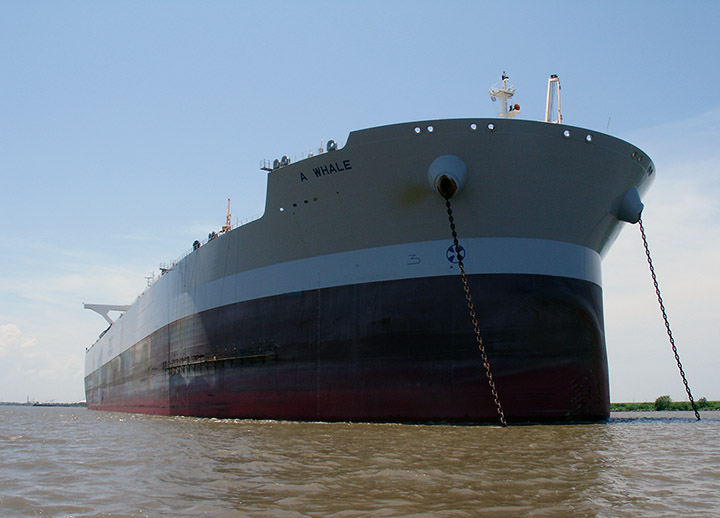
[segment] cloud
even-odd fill
[[[29,337],[23,336],[23,334],[17,325],[10,323],[0,325],[0,356],[10,354],[31,348],[36,345],[37,341],[34,337]]]
[[[643,130],[628,139],[648,152],[656,164],[657,176],[644,201],[643,220],[663,300],[682,362],[695,396],[720,399],[715,377],[720,365],[714,341],[717,314],[719,310],[720,276],[716,275],[717,259],[720,255],[720,151],[720,110],[699,114],[695,118]],[[651,400],[660,395],[669,394],[678,401],[686,398],[661,315],[637,225],[627,225],[603,263],[606,328],[613,400]]]
[[[61,328],[48,326],[37,335],[29,336],[21,330],[24,328],[14,323],[0,324],[0,357],[3,363],[3,375],[0,379],[0,401],[24,401],[28,396],[32,399],[63,401],[76,401],[82,399],[83,360],[81,354],[70,354],[59,344],[68,339],[67,333]]]
[[[91,249],[72,248],[66,250],[51,244],[35,242],[30,244],[20,243],[8,250],[1,260],[0,291],[0,355],[4,368],[0,383],[0,400],[23,401],[28,395],[40,400],[75,401],[83,399],[84,352],[107,325],[102,318],[82,307],[83,302],[128,304],[135,300],[145,286],[144,277],[153,269],[149,266],[146,271],[129,260],[124,264],[119,264],[125,257],[107,257]]]
[[[640,147],[649,154],[661,168],[681,164],[692,164],[696,162],[707,162],[711,156],[718,154],[717,143],[720,139],[720,108],[699,113],[682,120],[670,121],[657,126],[641,128],[627,135],[627,140]],[[703,170],[695,170],[702,175]],[[694,172],[690,167],[689,172]]]

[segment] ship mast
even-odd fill
[[[559,78],[555,73],[549,77],[548,82],[547,96],[546,103],[545,122],[555,123],[559,124],[562,123],[560,88]]]
[[[493,102],[500,100],[501,104],[498,111],[498,116],[504,118],[512,118],[520,113],[520,105],[516,104],[508,106],[508,99],[512,98],[515,92],[514,86],[508,85],[509,77],[503,72],[501,80],[495,84],[489,89],[489,93]]]
[[[226,221],[225,225],[221,228],[221,233],[223,233],[227,232],[231,230],[231,223],[230,202],[230,198],[228,198],[227,207]]]

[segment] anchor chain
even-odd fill
[[[638,221],[648,263],[656,293],[657,298],[665,325],[667,333],[682,380],[688,397],[697,420],[700,421],[700,415],[691,392],[685,373],[683,369],[671,330],[669,322],[661,295],[657,279],[653,265],[650,253],[646,235],[641,217]]]
[[[491,391],[502,426],[506,427],[507,423],[500,401],[495,384],[479,327],[467,277],[461,257],[460,252],[460,248],[450,202],[449,197],[446,197],[446,204],[455,252],[457,257],[466,300],[478,345],[489,386]]]

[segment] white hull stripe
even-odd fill
[[[172,270],[162,277],[89,351],[86,366],[87,374],[155,331],[172,322],[196,313],[227,305],[275,295],[342,286],[386,281],[455,275],[459,274],[451,239],[389,246],[345,252],[287,262],[235,274],[180,292],[182,283],[178,271]],[[600,256],[593,250],[571,243],[534,239],[512,238],[474,238],[460,240],[465,252],[463,262],[467,274],[529,274],[555,276],[584,280],[601,286]]]
[[[193,294],[195,309],[202,311],[224,305],[293,292],[375,282],[453,275],[460,273],[457,262],[450,261],[456,257],[451,242],[442,240],[358,250],[287,262],[233,275],[198,287]],[[594,251],[574,244],[534,239],[500,238],[478,238],[463,240],[461,244],[465,251],[464,264],[467,274],[533,274],[566,277],[585,280],[601,285],[600,256]]]

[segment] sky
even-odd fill
[[[83,401],[84,354],[107,324],[100,316],[83,308],[83,303],[130,304],[145,287],[147,278],[188,250],[192,242],[223,226],[229,197],[234,224],[263,213],[266,173],[259,169],[260,161],[309,151],[328,137],[344,143],[350,131],[384,124],[441,118],[492,117],[497,113],[486,92],[504,70],[512,79],[523,119],[542,120],[548,75],[560,75],[564,123],[608,133],[637,145],[654,160],[658,175],[644,200],[643,220],[675,341],[694,397],[720,400],[720,356],[716,340],[720,302],[720,98],[720,3],[712,1],[514,1],[306,1],[134,1],[116,2],[0,1],[0,365],[0,401]],[[661,395],[686,398],[655,295],[637,225],[627,225],[603,262],[605,321],[612,401],[651,401]]]

